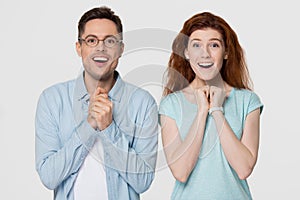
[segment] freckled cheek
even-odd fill
[[[196,73],[197,76],[201,77],[201,71],[200,73],[201,70],[196,63],[190,63],[191,65],[191,67],[194,73]]]
[[[215,66],[218,71],[220,71],[222,67],[223,63],[223,62],[224,61],[220,60],[214,64],[217,64]]]
[[[194,49],[190,51],[191,56],[197,57],[198,56],[202,55],[204,51],[203,50],[202,48],[196,48],[198,49]]]
[[[200,56],[201,58],[201,53],[199,52],[194,52],[190,53],[189,59],[190,61],[191,62],[195,63],[198,59],[199,61]]]

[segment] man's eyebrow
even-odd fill
[[[85,38],[90,37],[94,37],[98,39],[99,39],[96,35],[92,34],[87,35]],[[103,39],[107,38],[108,37],[112,37],[116,38],[116,36],[114,35],[106,35]]]
[[[85,36],[85,38],[90,37],[96,37],[97,39],[97,36],[92,34],[88,34],[90,35]]]

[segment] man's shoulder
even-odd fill
[[[146,90],[139,86],[132,84],[128,82],[124,82],[125,86],[125,88],[124,92],[128,93],[126,94],[131,94],[131,98],[132,97],[139,99],[145,99],[143,100],[147,99],[152,100],[150,101],[154,100],[154,98],[150,93],[150,92]]]
[[[68,80],[68,81],[56,83],[44,89],[40,95],[39,100],[39,101],[43,102],[47,102],[47,104],[53,104],[57,105],[64,104],[62,103],[69,99],[72,94],[74,90],[73,89],[75,84],[75,80]]]
[[[70,88],[73,88],[75,84],[75,80],[74,79],[66,81],[53,84],[48,87],[44,89],[42,93],[51,94],[59,93],[63,93],[67,91],[68,90],[70,90]]]

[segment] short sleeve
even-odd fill
[[[177,110],[173,109],[179,106],[175,106],[179,103],[176,97],[176,95],[172,94],[170,94],[162,99],[159,106],[159,115],[164,115],[169,117],[175,120],[176,120],[176,111]],[[159,122],[160,124],[160,121]]]
[[[257,109],[258,108],[260,108],[260,112],[261,114],[264,106],[260,99],[258,95],[253,92],[252,91],[250,98],[248,109],[247,114],[248,114],[253,111]]]

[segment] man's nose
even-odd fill
[[[104,42],[105,41],[99,40],[99,42],[96,47],[96,50],[99,51],[105,51],[106,49]]]

